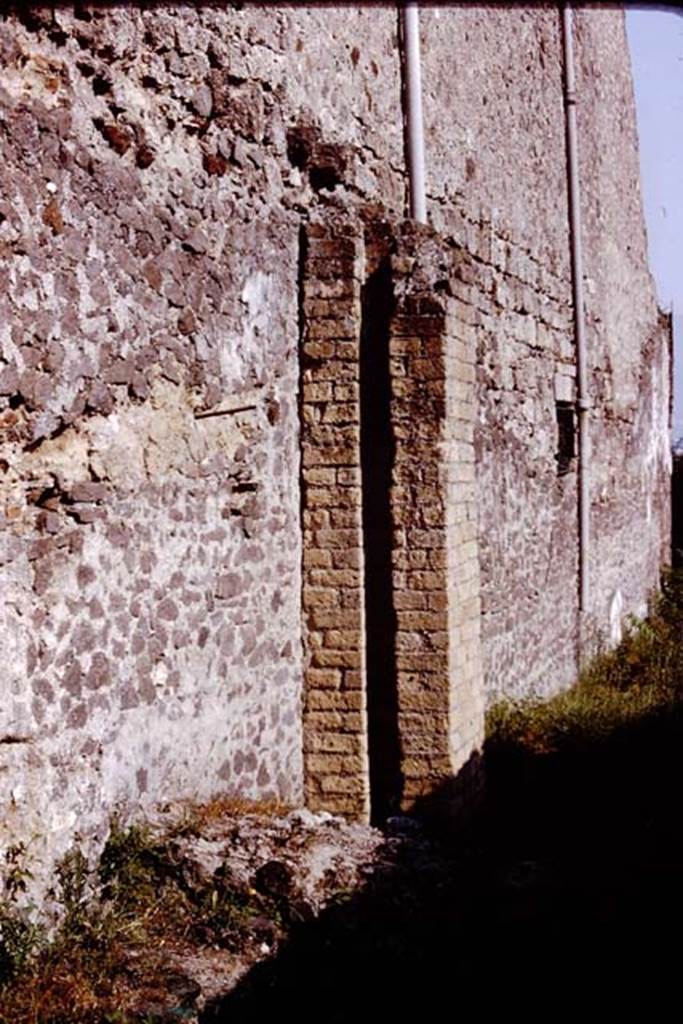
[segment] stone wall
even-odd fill
[[[619,13],[607,9],[577,14],[577,89],[585,98],[578,110],[581,168],[587,186],[582,197],[582,218],[584,223],[590,389],[592,465],[591,478],[593,537],[591,568],[591,605],[596,624],[605,634],[619,636],[618,614],[644,615],[661,565],[670,559],[670,426],[671,324],[658,314],[646,259],[646,238],[642,214],[635,114],[629,63]]]
[[[512,692],[549,691],[572,680],[579,660],[578,636],[586,650],[618,636],[622,617],[643,614],[669,554],[669,331],[660,319],[647,261],[639,177],[636,122],[623,12],[617,5],[580,8],[575,14],[575,29],[582,229],[588,336],[591,461],[590,472],[591,518],[590,608],[583,622],[575,622],[575,461],[568,475],[554,480],[556,441],[552,404],[569,396],[566,383],[553,393],[553,373],[567,374],[574,362],[561,53],[561,17],[556,5],[426,8],[422,15],[424,46],[430,56],[425,93],[431,221],[439,230],[465,244],[478,263],[490,267],[505,287],[473,304],[480,337],[481,368],[479,450],[483,500],[481,529],[486,675],[490,698]],[[483,368],[498,363],[498,378]],[[530,654],[543,636],[543,651]]]
[[[298,216],[263,191],[274,129],[264,91],[252,83],[241,88],[214,74],[197,20],[177,52],[174,30],[177,12],[143,15],[125,8],[84,14],[35,12],[2,21],[1,222],[2,457],[2,647],[7,652],[1,729],[3,836],[29,838],[34,863],[46,865],[79,834],[103,834],[111,811],[173,796],[203,798],[220,791],[302,800],[299,500],[293,481],[298,477]],[[227,164],[211,134],[226,137],[243,153]],[[240,162],[262,154],[248,187]],[[215,109],[210,131],[200,131],[207,102]]]
[[[427,7],[421,11],[429,216],[436,233],[413,239],[406,227],[398,12],[394,6],[214,5],[78,6],[4,8],[0,20],[0,587],[0,635],[7,662],[0,742],[4,837],[32,836],[36,861],[59,855],[78,833],[101,836],[113,808],[222,790],[308,802],[357,814],[419,795],[420,772],[408,786],[406,714],[427,715],[427,697],[408,677],[385,693],[381,666],[388,658],[410,658],[411,645],[447,643],[432,734],[419,728],[452,771],[480,740],[481,694],[467,671],[481,653],[487,697],[555,690],[574,679],[586,637],[617,636],[622,616],[644,611],[668,543],[668,333],[659,317],[646,264],[633,107],[622,14],[615,8],[579,11],[576,36],[591,396],[592,600],[587,622],[577,612],[576,460],[565,450],[575,396],[560,27],[557,5]],[[435,524],[439,535],[436,589],[410,584],[383,606],[403,556],[436,558],[405,542],[403,515],[417,532]],[[443,391],[445,404],[431,423],[414,423],[407,397],[391,390],[402,374]],[[403,336],[400,318],[438,308],[439,330],[425,320]],[[410,450],[424,427],[427,450],[418,482]],[[429,503],[399,498],[431,487]],[[472,422],[459,415],[475,391]],[[476,585],[481,585],[481,623],[475,623]]]

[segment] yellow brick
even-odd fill
[[[367,800],[363,787],[359,792],[357,797],[345,797],[327,793],[318,797],[317,803],[308,802],[312,810],[325,810],[336,815],[344,816],[348,818],[365,820],[367,816]]]
[[[447,624],[447,615],[443,612],[409,611],[399,611],[397,615],[398,628],[402,630],[416,630],[433,631],[445,629]]]
[[[360,468],[346,468],[337,470],[337,480],[339,484],[346,485],[360,485],[361,481],[361,473]]]
[[[360,775],[363,768],[361,758],[337,753],[319,753],[308,755],[306,759],[306,770],[319,776],[346,773],[350,775]]]
[[[310,468],[303,471],[303,476],[304,480],[307,484],[320,486],[327,485],[335,485],[336,471],[331,468]]]
[[[305,610],[322,609],[329,609],[337,607],[340,603],[340,597],[338,591],[329,588],[313,587],[305,584],[303,588],[302,603]]]
[[[324,711],[309,711],[305,717],[308,731],[343,733],[361,733],[363,726],[362,715],[358,712]]]
[[[356,383],[349,383],[345,384],[334,384],[334,400],[338,402],[347,402],[354,403],[357,411],[357,405],[359,398],[359,385]]]
[[[359,422],[359,413],[357,403],[329,403],[324,407],[322,417],[322,422],[328,424],[351,424]]]
[[[333,528],[359,528],[359,509],[354,507],[345,509],[332,509],[330,512],[330,523]]]
[[[354,512],[358,530],[360,530],[360,489],[355,487],[339,488],[335,486],[319,488],[306,487],[304,495],[304,504],[309,507],[321,507],[339,510],[349,510]],[[357,538],[357,545],[360,540],[360,533]]]
[[[333,690],[313,690],[308,693],[306,700],[307,708],[312,712],[325,712],[330,711],[353,712],[362,711],[362,695],[356,691],[341,692]]]
[[[304,527],[313,529],[330,528],[331,525],[330,514],[327,509],[312,508],[306,508],[303,513],[302,520]]]
[[[305,673],[305,683],[307,688],[314,689],[337,689],[341,687],[342,674],[339,670],[335,669],[308,668]]]
[[[432,654],[418,653],[420,654],[404,653],[398,654],[396,658],[396,665],[399,672],[404,670],[411,672],[424,670],[429,671],[436,671],[440,670],[445,671],[447,668],[447,659],[443,653],[436,652]]]
[[[311,627],[319,629],[343,628],[359,628],[360,622],[359,610],[353,609],[342,610],[315,609],[310,612],[309,618]]]
[[[413,529],[407,531],[407,542],[409,546],[426,550],[441,548],[444,544],[444,536],[442,532],[438,530],[427,530]]]
[[[304,403],[313,403],[326,402],[332,400],[333,396],[333,387],[332,383],[323,382],[325,383],[304,383],[303,388],[303,399]]]
[[[346,630],[334,629],[325,631],[321,634],[323,642],[319,645],[329,649],[353,651],[358,649],[361,641],[359,630]]]
[[[303,562],[304,568],[324,567],[328,567],[332,565],[332,555],[329,551],[312,548],[304,548],[303,555]]]
[[[321,668],[340,668],[359,669],[361,664],[361,656],[359,651],[332,651],[325,649],[315,649],[311,655],[311,664],[316,667]]]
[[[431,571],[414,570],[416,571],[409,571],[406,575],[406,588],[419,591],[442,591],[445,583],[444,574]]]
[[[344,669],[342,672],[342,689],[349,690],[363,690],[364,686],[364,677],[362,671],[356,670]]]
[[[324,646],[324,638],[325,634],[321,631],[308,630],[305,637],[306,646],[310,649],[320,648]]]
[[[430,690],[417,692],[411,690],[407,693],[401,692],[399,699],[401,708],[407,711],[422,712],[426,711],[431,712],[437,711],[447,715],[448,711],[448,694],[431,691]]]
[[[316,319],[307,324],[306,335],[312,340],[303,346],[305,352],[308,344],[314,344],[318,342],[323,342],[326,348],[330,345],[330,356],[334,351],[334,346],[330,341],[340,339],[347,339],[355,342],[354,347],[357,353],[358,347],[357,339],[360,326],[353,316],[338,316],[333,318]]]
[[[428,634],[412,631],[397,631],[395,638],[395,644],[397,652],[406,653],[414,653],[429,650]]]
[[[413,756],[403,760],[401,766],[404,775],[406,779],[417,780],[417,786],[423,785],[428,780],[442,774],[450,774],[450,764],[445,758],[439,759]],[[429,791],[425,788],[419,791],[423,792]]]
[[[359,778],[354,778],[347,775],[331,775],[320,778],[320,784],[322,792],[326,794],[361,794],[363,786],[363,780]]]
[[[360,737],[349,734],[337,734],[332,732],[312,733],[304,729],[304,748],[306,752],[325,752],[354,754],[359,750],[360,742]]]
[[[407,592],[399,592],[394,595],[393,603],[396,611],[407,610],[422,610],[428,607],[428,603],[430,600],[430,596],[422,592],[415,592],[409,591]]]
[[[358,539],[358,532],[354,529],[333,529],[316,531],[314,535],[317,547],[332,549],[341,549],[356,546]]]
[[[321,406],[318,405],[307,404],[303,406],[303,419],[305,424],[308,425],[315,424],[321,421]]]
[[[331,552],[332,562],[335,568],[345,568],[356,569],[360,568],[361,562],[361,548],[357,547],[344,550],[335,550]]]
[[[346,587],[356,587],[360,586],[360,574],[357,570],[349,569],[319,569],[310,571],[309,578],[311,583],[325,587],[333,587],[337,588]]]
[[[319,280],[309,277],[304,283],[303,289],[306,309],[308,308],[308,299],[333,299],[337,302],[343,301],[347,303],[351,302],[356,292],[351,279]]]
[[[344,466],[353,465],[357,462],[358,454],[355,446],[344,447],[340,446],[319,447],[311,445],[310,447],[304,447],[302,458],[304,467],[315,466]]]

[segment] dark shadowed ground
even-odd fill
[[[683,823],[681,792],[683,749],[683,705],[675,700],[650,707],[600,730],[571,721],[554,723],[552,743],[527,742],[523,734],[497,736],[487,751],[488,791],[486,805],[467,833],[456,839],[425,833],[403,852],[403,861],[369,884],[363,892],[327,910],[318,921],[299,926],[275,958],[255,967],[238,989],[205,1012],[204,1021],[235,1022],[293,1018],[297,1021],[428,1020],[444,1013],[456,1020],[460,1011],[554,1018],[569,1012],[615,1016],[621,1006],[634,1011],[644,1000],[648,1021],[677,1017],[682,964],[683,892]],[[646,637],[646,654],[639,639],[626,648],[628,687],[641,686],[636,678],[652,653],[652,637]]]

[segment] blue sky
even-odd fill
[[[674,438],[683,436],[683,12],[652,5],[629,5],[626,18],[635,89],[639,131],[642,187],[648,235],[650,266],[656,281],[660,305],[667,310],[673,307],[675,322],[675,379]]]

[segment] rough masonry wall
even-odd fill
[[[435,227],[468,247],[480,272],[472,282],[479,298],[470,299],[480,341],[478,467],[482,499],[480,527],[484,644],[489,699],[508,693],[550,692],[574,678],[582,643],[588,652],[597,640],[617,639],[622,617],[643,613],[669,554],[668,336],[659,316],[648,268],[639,179],[635,115],[622,10],[615,6],[578,9],[575,34],[585,283],[588,317],[591,417],[591,605],[583,623],[574,618],[576,567],[575,461],[568,475],[557,479],[555,401],[573,399],[567,389],[574,361],[563,100],[561,15],[556,5],[462,6],[423,9],[421,20],[426,63],[425,94],[429,211]],[[542,648],[532,656],[530,647],[544,637]],[[500,288],[487,284],[491,270]],[[556,373],[568,379],[554,387]]]
[[[5,836],[33,837],[30,855],[45,867],[79,834],[101,836],[113,809],[180,795],[200,798],[218,790],[299,801],[303,797],[299,453],[298,439],[299,229],[305,211],[333,192],[352,201],[370,194],[399,210],[404,202],[396,10],[337,10],[220,6],[19,6],[0,17],[0,279],[0,420],[2,432],[2,642],[9,665],[0,735]]]
[[[671,328],[667,318],[658,316],[653,287],[644,256],[647,250],[642,211],[634,102],[623,19],[618,11],[606,9],[593,11],[580,10],[576,15],[578,116],[581,173],[588,186],[582,196],[582,218],[584,226],[590,389],[593,406],[591,417],[593,546],[591,563],[592,605],[595,624],[607,635],[620,636],[620,616],[629,613],[643,616],[658,580],[660,565],[670,560],[670,358]]]
[[[565,474],[560,474],[557,402],[575,402],[575,372],[572,311],[561,282],[541,264],[529,258],[524,251],[494,235],[491,244],[463,257],[462,283],[458,289],[462,320],[468,323],[477,348],[477,382],[478,414],[475,441],[479,495],[479,536],[482,582],[482,631],[488,701],[531,693],[547,695],[575,680],[579,653],[577,500],[577,458],[572,458]]]
[[[8,836],[36,834],[35,854],[63,851],[75,832],[96,833],[116,804],[224,789],[299,800],[303,792],[299,453],[300,225],[320,205],[354,208],[371,202],[400,219],[405,200],[397,11],[394,5],[321,7],[253,5],[79,6],[52,9],[22,5],[0,16],[0,430],[2,641],[9,666],[0,734],[1,790]],[[575,471],[557,478],[555,400],[571,400],[572,344],[559,13],[551,4],[525,9],[467,5],[424,8],[421,13],[430,217],[445,240],[470,252],[471,270],[453,289],[477,346],[478,425],[474,437],[479,488],[484,659],[489,694],[555,689],[573,678],[577,655]],[[667,349],[647,274],[622,15],[615,9],[578,14],[581,147],[593,397],[594,628],[605,633],[622,614],[639,611],[655,583],[667,532]]]
[[[561,14],[556,4],[456,4],[425,6],[420,13],[424,66],[424,106],[429,217],[437,230],[454,233],[461,243],[470,244],[466,236],[478,223],[520,247],[554,273],[568,280],[567,204],[561,48]]]

